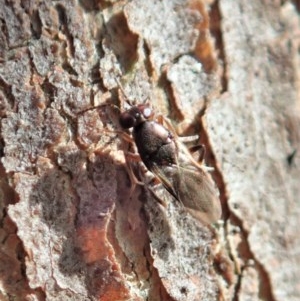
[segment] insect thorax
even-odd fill
[[[133,136],[134,135],[135,142],[142,160],[149,170],[155,164],[159,166],[166,165],[175,164],[176,160],[176,146],[174,141],[169,131],[159,124],[154,121],[148,121],[142,123],[134,128]]]

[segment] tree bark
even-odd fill
[[[156,1],[71,1],[7,2],[0,0],[0,111],[1,115],[0,134],[0,294],[1,300],[148,300],[152,301],[179,300],[298,300],[300,296],[300,238],[297,232],[300,225],[300,161],[299,157],[300,125],[299,72],[299,5],[292,1],[202,1],[198,0]],[[219,189],[223,212],[221,220],[212,225],[205,225],[195,219],[160,185],[152,185],[152,176],[140,162],[128,162],[124,154],[132,148],[121,133],[118,117],[130,104],[149,102],[157,113],[169,118],[180,136],[197,135],[206,148],[205,163],[215,169],[211,173]],[[146,185],[134,185],[128,172],[132,169],[136,177]],[[163,206],[156,199],[161,198],[167,205]]]

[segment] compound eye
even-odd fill
[[[119,122],[122,128],[127,129],[135,126],[136,118],[134,118],[130,113],[126,112],[125,112],[120,115]]]
[[[152,117],[153,113],[151,108],[147,107],[145,107],[143,111],[143,115],[145,119],[150,119],[148,118]]]

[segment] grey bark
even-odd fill
[[[1,300],[177,300],[298,300],[300,296],[300,243],[297,231],[300,225],[299,181],[300,177],[299,141],[300,137],[299,60],[299,7],[293,1],[166,1],[74,1],[6,2],[0,0],[0,155],[0,294]],[[199,135],[206,148],[206,163],[214,168],[212,175],[219,189],[223,212],[222,219],[216,224],[207,226],[196,220],[159,185],[151,186],[151,177],[140,162],[126,162],[124,155],[129,146],[120,133],[118,115],[128,106],[124,93],[131,103],[149,102],[157,112],[171,119],[179,135]],[[128,163],[144,186],[133,187],[128,174]],[[149,186],[168,205],[164,208],[149,191]]]

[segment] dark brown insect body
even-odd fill
[[[164,186],[176,199],[182,203],[191,215],[205,223],[211,223],[220,218],[221,213],[221,209],[217,191],[211,178],[204,165],[199,164],[195,161],[186,147],[175,137],[175,133],[171,133],[167,128],[153,119],[153,113],[150,107],[146,105],[139,105],[132,107],[120,115],[120,124],[124,129],[133,128],[133,137],[140,156],[143,162],[150,171],[157,176]]]
[[[176,163],[176,147],[173,136],[171,134],[165,127],[153,120],[149,120],[153,115],[151,109],[145,105],[133,106],[130,110],[123,113],[120,118],[120,123],[123,128],[129,128],[133,127],[133,136],[140,156],[147,168],[151,171],[156,166],[164,166],[174,164]]]

